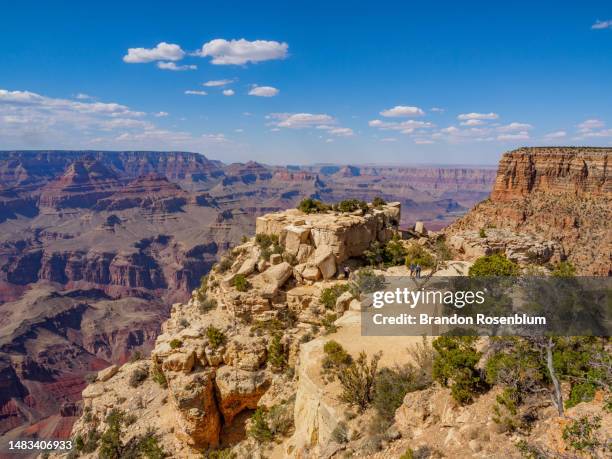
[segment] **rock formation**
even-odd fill
[[[538,239],[551,239],[559,246],[561,259],[567,258],[583,275],[612,275],[612,233],[608,227],[612,216],[612,182],[609,177],[608,158],[612,150],[605,148],[568,147],[548,148],[522,148],[505,154],[501,160],[491,197],[478,205],[468,214],[453,224],[445,231],[449,234],[457,234],[468,230],[507,229],[517,233],[529,234]]]

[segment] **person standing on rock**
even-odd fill
[[[348,280],[350,276],[350,268],[348,266],[344,266],[343,270],[345,278],[346,279]]]
[[[409,267],[410,277],[413,277],[415,272],[415,265],[414,263],[410,263]]]
[[[415,268],[416,274],[416,278],[420,278],[421,276],[421,268],[420,264],[417,264]]]

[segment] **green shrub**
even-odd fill
[[[136,350],[131,354],[130,358],[130,362],[133,363],[142,360],[144,357],[142,351],[138,350]]]
[[[446,261],[452,259],[452,251],[446,243],[445,238],[440,238],[436,240],[433,250],[435,254],[438,261]]]
[[[572,263],[568,261],[560,261],[555,267],[551,273],[552,276],[559,277],[574,277],[576,273],[576,270]]]
[[[267,358],[268,362],[273,368],[277,370],[281,370],[285,367],[286,363],[286,358],[283,346],[281,342],[281,334],[275,334],[272,338],[268,347],[268,351]]]
[[[251,424],[249,429],[248,434],[260,442],[264,442],[269,441],[274,437],[266,419],[266,413],[262,407],[258,407],[254,413],[251,418]]]
[[[368,204],[364,201],[356,199],[350,199],[344,200],[339,202],[333,206],[334,210],[345,213],[352,212],[357,210],[361,210],[367,212],[368,208]]]
[[[156,367],[154,367],[151,371],[151,377],[153,381],[154,381],[162,387],[165,388],[167,387],[167,381],[165,376],[163,372]]]
[[[249,290],[251,286],[250,284],[244,275],[240,274],[239,274],[234,277],[232,284],[237,291],[241,292],[245,292]]]
[[[100,433],[95,429],[89,429],[84,439],[80,434],[75,437],[75,449],[80,453],[87,454],[92,453],[98,448],[98,444],[100,439]]]
[[[350,289],[350,286],[347,284],[338,284],[324,289],[321,293],[319,300],[327,309],[333,309],[335,306],[337,300],[342,294]]]
[[[339,444],[343,444],[349,442],[348,436],[348,432],[347,425],[341,421],[336,426],[332,432],[331,437],[333,441]]]
[[[333,313],[329,313],[323,318],[321,322],[325,330],[325,334],[329,334],[334,333],[337,331],[337,326],[333,323],[338,319],[337,314]]]
[[[175,338],[176,339],[172,339],[169,343],[169,345],[172,349],[176,349],[182,347],[183,342],[179,339]]]
[[[377,275],[370,269],[361,269],[354,274],[351,285],[351,289],[355,297],[361,294],[365,294],[372,293],[379,290],[383,290],[386,284],[384,275]]]
[[[383,198],[376,196],[372,201],[372,206],[377,209],[387,204],[387,203]]]
[[[212,325],[209,325],[206,330],[206,335],[208,339],[210,345],[214,350],[226,343],[226,335],[219,329]]]
[[[375,378],[377,373],[378,363],[381,357],[381,353],[375,354],[368,363],[366,352],[361,352],[356,360],[336,373],[342,387],[342,392],[339,397],[340,400],[348,405],[355,406],[360,410],[364,410],[371,402],[374,395],[374,390]]]
[[[290,431],[294,425],[293,410],[294,412],[294,399],[272,406],[265,415],[268,427],[273,436],[284,435]]]
[[[330,206],[318,200],[310,198],[305,198],[298,204],[297,209],[303,212],[308,214],[313,213],[319,213],[324,212],[330,210]]]
[[[207,297],[203,299],[205,300],[200,301],[199,304],[199,309],[200,313],[204,314],[214,309],[216,309],[217,305],[217,303],[215,299],[209,298]]]
[[[225,256],[221,259],[217,265],[217,271],[220,273],[224,273],[228,271],[231,267],[233,263],[234,260],[230,257]]]
[[[517,276],[519,273],[519,269],[518,265],[505,257],[505,255],[499,254],[493,254],[478,258],[469,269],[469,276],[474,277],[505,276]]]
[[[224,448],[226,449],[221,449],[205,451],[202,453],[203,459],[236,459],[236,454],[232,452],[230,448]]]
[[[409,266],[410,264],[419,265],[424,268],[430,268],[434,266],[435,262],[434,258],[426,249],[421,246],[416,244],[412,244],[406,251],[405,262],[406,266]]]
[[[383,243],[376,241],[372,242],[369,247],[364,253],[364,257],[368,265],[376,267],[381,266],[395,266],[403,264],[407,252],[402,242],[397,237],[385,243]]]
[[[278,235],[274,234],[270,235],[262,233],[260,233],[255,236],[255,242],[261,249],[267,248],[274,244],[278,244],[279,242]]]
[[[587,416],[583,416],[576,420],[571,422],[566,425],[563,430],[562,437],[567,446],[578,452],[589,453],[595,453],[596,449],[601,446],[601,442],[597,437],[597,431],[601,426],[601,417],[597,416],[591,418]]]
[[[393,368],[383,368],[377,374],[374,383],[374,391],[372,404],[380,418],[378,422],[387,425],[393,420],[396,411],[403,402],[406,393],[419,389],[416,380],[413,367],[407,364],[406,366]]]
[[[331,340],[326,342],[323,349],[325,354],[325,356],[322,362],[322,368],[331,370],[335,372],[352,363],[352,358],[340,344],[333,340]]]
[[[134,388],[140,386],[148,377],[148,372],[145,368],[137,367],[131,372],[129,380],[129,385]]]
[[[481,228],[479,231],[479,237],[482,238],[487,238],[486,233],[484,228]]]
[[[118,459],[122,458],[123,444],[121,440],[122,426],[124,416],[124,412],[114,407],[107,416],[105,421],[108,426],[105,432],[101,435],[100,442],[99,457],[102,459]]]
[[[435,339],[432,344],[437,353],[433,363],[433,378],[446,387],[450,386],[453,398],[461,404],[466,404],[472,401],[475,395],[483,389],[483,383],[476,366],[482,354],[475,349],[475,344],[478,338],[471,336],[442,336]]]

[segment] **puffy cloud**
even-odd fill
[[[554,139],[563,138],[567,136],[567,132],[562,130],[558,131],[556,131],[548,133],[545,135],[544,136],[545,139]]]
[[[295,113],[296,114],[286,113],[273,113],[267,116],[270,119],[274,119],[273,124],[278,127],[290,128],[294,129],[313,128],[325,125],[335,124],[335,120],[332,116],[325,114]]]
[[[400,122],[389,122],[376,119],[368,122],[368,126],[384,130],[392,130],[399,131],[405,134],[409,134],[413,133],[416,129],[431,129],[435,125],[429,122],[413,120],[408,120]]]
[[[477,126],[484,125],[485,123],[485,121],[478,119],[469,119],[461,122],[460,125],[465,126]]]
[[[591,27],[591,29],[595,30],[610,29],[612,28],[612,20],[608,20],[604,21],[597,20]]]
[[[220,80],[210,80],[202,84],[203,86],[208,87],[218,87],[227,85],[234,82],[234,80],[232,79],[224,79]]]
[[[211,62],[216,65],[243,65],[250,62],[253,63],[286,58],[288,49],[288,44],[283,42],[261,40],[249,41],[245,39],[232,40],[218,39],[214,39],[204,44],[199,52],[195,53],[202,57],[212,57]]]
[[[512,123],[505,125],[499,126],[495,129],[500,132],[504,132],[523,131],[532,129],[534,127],[531,125],[526,123],[512,122]]]
[[[347,137],[352,136],[354,135],[354,131],[350,128],[340,127],[336,128],[331,128],[328,132],[333,135]]]
[[[198,90],[187,90],[183,93],[187,95],[191,95],[206,96],[208,93],[206,91]]]
[[[443,108],[437,107],[433,107],[429,110],[432,112],[441,113],[445,112],[445,109]]]
[[[258,86],[254,85],[247,95],[262,97],[274,97],[279,93],[279,89],[269,86]]]
[[[167,42],[160,42],[156,47],[151,49],[143,48],[129,48],[127,54],[123,57],[123,61],[127,63],[146,63],[156,61],[176,61],[180,60],[185,56],[185,52],[181,49],[179,45],[166,43]]]
[[[168,113],[164,111],[162,111],[155,113],[154,116],[157,117],[167,117],[168,115]]]
[[[502,141],[510,141],[525,140],[529,140],[530,138],[529,133],[526,131],[522,131],[514,134],[501,134],[497,136],[497,140]]]
[[[222,91],[222,94],[225,96],[233,96],[235,94],[234,90],[230,89],[226,89]]]
[[[423,116],[425,113],[421,108],[413,106],[403,106],[399,105],[392,108],[381,111],[379,115],[386,117],[410,117]]]
[[[76,94],[75,98],[81,100],[89,100],[93,99],[93,97],[87,94],[83,93],[79,93],[77,94]]]
[[[579,132],[587,132],[596,129],[602,128],[606,125],[603,121],[596,119],[588,119],[581,123],[577,126],[579,128]]]
[[[173,62],[163,62],[163,61],[157,63],[157,67],[160,69],[165,70],[178,71],[197,70],[197,65],[177,65]]]
[[[474,112],[470,113],[462,114],[458,115],[457,119],[462,120],[462,121],[475,119],[480,120],[494,120],[499,118],[499,115],[495,113],[477,113]]]

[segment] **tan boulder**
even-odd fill
[[[353,299],[353,294],[348,291],[343,293],[337,298],[335,306],[335,312],[341,314],[345,312],[349,307],[349,305]]]
[[[170,373],[166,375],[170,399],[177,413],[176,419],[177,423],[175,434],[178,439],[196,448],[216,447],[218,445],[221,422],[218,409],[215,402],[214,385],[215,373],[213,369],[204,369],[187,375],[180,373]]]
[[[336,260],[331,248],[326,246],[322,246],[317,248],[313,256],[312,264],[318,268],[321,272],[322,277],[325,279],[330,279],[336,272]]]
[[[262,275],[264,280],[275,286],[276,288],[280,288],[291,276],[293,269],[291,265],[287,262],[283,262],[277,265],[272,266],[265,271]]]
[[[242,264],[240,268],[237,272],[236,274],[238,275],[242,275],[247,276],[253,273],[256,269],[258,260],[253,258],[247,258]]]
[[[167,371],[181,371],[187,373],[191,371],[194,366],[195,362],[195,352],[192,350],[185,352],[180,352],[174,353],[169,356],[163,361],[162,368]]]
[[[297,252],[296,258],[298,263],[303,263],[307,261],[314,251],[314,247],[308,244],[300,244],[300,245]]]
[[[112,365],[98,372],[97,377],[97,381],[104,382],[110,379],[118,372],[119,368],[117,365]]]
[[[222,414],[226,424],[231,423],[234,417],[244,409],[253,409],[257,408],[258,401],[270,386],[271,378],[269,373],[265,371],[247,371],[231,366],[223,366],[217,370],[216,377],[217,398],[219,405],[219,409]]]
[[[279,264],[283,262],[282,255],[280,254],[271,254],[270,257],[270,264],[274,266]]]
[[[299,248],[301,244],[305,244],[308,240],[310,235],[310,228],[303,226],[290,225],[284,228],[284,246],[286,251],[294,255],[298,253]]]
[[[249,337],[237,336],[230,341],[224,354],[223,358],[226,365],[230,365],[238,368],[242,370],[253,371],[258,369],[265,363],[267,352],[265,340],[262,338],[250,339]]]

